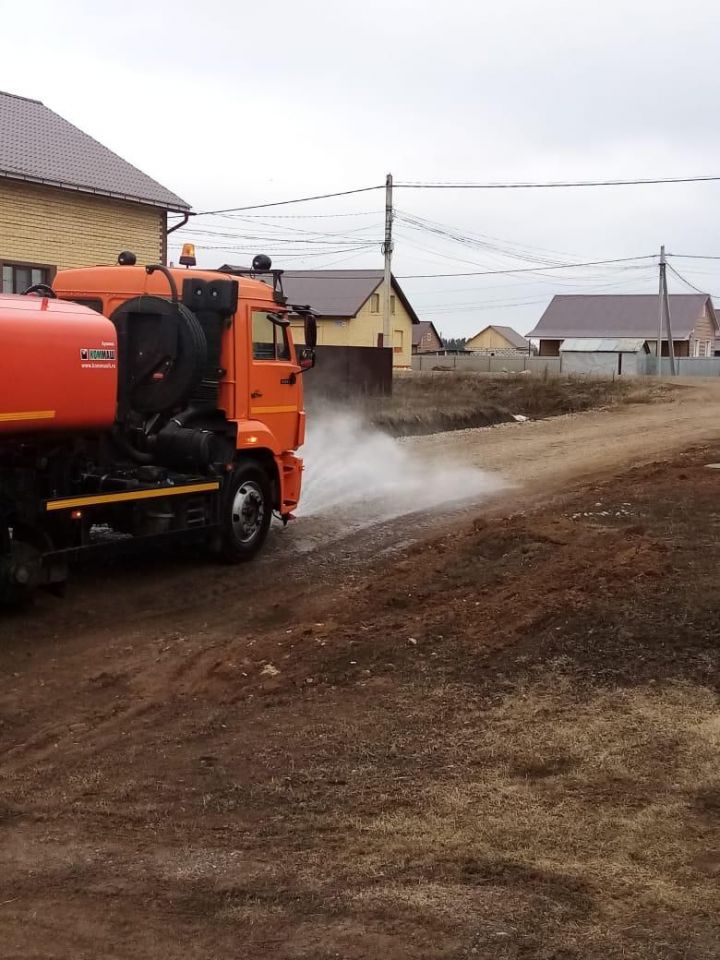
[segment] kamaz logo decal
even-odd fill
[[[99,348],[81,348],[80,353],[81,361],[114,361],[116,357],[115,349]]]

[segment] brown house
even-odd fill
[[[189,204],[38,101],[0,92],[0,293],[21,292],[33,283],[49,282],[58,268],[114,263],[120,250],[133,250],[140,263],[165,262],[167,212],[186,213]]]
[[[639,339],[646,343],[651,353],[655,352],[658,334],[659,304],[658,295],[558,295],[553,298],[536,326],[527,336],[539,340],[539,352],[541,356],[559,356],[563,342],[568,339],[594,341],[600,339]],[[678,294],[669,296],[672,335],[675,357],[712,357],[719,328],[711,297],[706,294]],[[662,355],[668,356],[668,342],[662,341]]]
[[[434,353],[444,350],[442,339],[431,321],[420,321],[413,327],[412,338],[412,354],[427,353]]]

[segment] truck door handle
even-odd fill
[[[251,398],[254,399],[258,398],[263,396],[262,392],[257,390],[252,392],[251,393]]]

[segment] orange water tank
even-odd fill
[[[115,418],[117,395],[117,333],[111,321],[94,311],[71,302],[33,296],[0,295],[0,434],[17,434],[53,430],[96,430],[111,427]]]

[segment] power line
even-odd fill
[[[564,264],[556,266],[544,267],[517,268],[456,273],[441,273],[406,275],[395,275],[395,279],[400,280],[414,279],[495,275],[504,275],[520,273],[530,273],[545,272],[549,270],[561,270],[599,265],[623,263],[641,260],[650,260],[657,259],[657,254],[643,256],[619,258]],[[305,274],[295,273],[293,279],[314,279],[332,281],[347,281],[347,276],[319,277],[315,274]],[[372,268],[357,268],[362,272],[374,275],[382,271]],[[343,253],[348,251],[337,251],[337,253]],[[338,271],[342,274],[346,271]]]
[[[648,260],[655,259],[657,255],[648,255],[572,263],[557,265],[513,268],[507,269],[451,273],[443,273],[421,274],[398,276],[397,279],[411,279],[472,276],[509,274],[556,270],[628,262],[640,260]]]
[[[459,189],[463,190],[534,189],[585,188],[620,186],[635,186],[688,183],[720,182],[720,175],[699,176],[656,178],[645,178],[569,181],[483,182],[485,183],[439,181],[433,182],[408,181],[393,184],[397,189]],[[280,201],[195,212],[191,216],[205,216],[227,214],[347,196],[383,189],[384,184],[376,184],[364,187]]]
[[[400,182],[395,184],[396,188],[407,189],[476,189],[483,190],[506,189],[542,189],[565,188],[585,188],[615,186],[632,186],[720,181],[720,175],[716,176],[701,176],[666,178],[649,178],[576,181],[470,183],[472,182]]]
[[[457,309],[471,309],[483,303],[505,302],[509,297],[513,298],[513,291],[517,291],[517,287],[524,286],[535,286],[536,280],[519,282],[511,288],[504,284],[477,289],[484,293],[488,290],[502,290],[507,291],[507,295],[497,300],[486,300],[478,297],[470,301],[451,302],[447,297],[443,300],[438,302],[424,302],[422,296],[413,298],[422,312],[430,310],[450,313]],[[581,287],[583,294],[588,290],[590,294],[595,290],[615,288],[632,285],[644,284],[648,279],[656,277],[656,268],[651,265],[643,265],[636,268],[640,274],[620,280],[610,280],[600,279],[572,281],[562,284],[576,290]],[[538,294],[527,292],[524,296],[534,296]],[[472,291],[465,290],[456,292],[468,293]],[[522,292],[514,296],[523,296]]]
[[[496,250],[504,254],[526,259],[543,260],[548,262],[559,263],[562,259],[571,261],[577,258],[572,255],[537,247],[526,246],[515,241],[510,241],[484,234],[465,233],[459,228],[447,225],[399,210],[397,210],[396,217],[415,229],[426,230],[439,236],[467,246],[484,249]]]
[[[665,256],[670,257],[678,259],[690,259],[713,260],[720,260],[720,256],[716,255],[690,255],[676,254],[670,253]]]
[[[216,214],[219,218],[231,220],[278,219],[332,219],[363,216],[378,216],[378,210],[369,210],[367,211],[355,211],[344,213],[336,213],[314,214],[310,213],[296,214],[250,214],[246,216],[236,216],[232,214]]]
[[[280,201],[228,208],[206,211],[200,211],[193,214],[195,216],[200,216],[224,214],[281,206],[291,204],[321,200],[363,193],[381,189],[385,185],[373,185],[360,188],[349,189],[342,191]]]
[[[715,295],[694,285],[676,270],[672,265],[668,263],[666,265],[670,270],[678,279],[696,292],[705,296],[709,296],[714,297]]]

